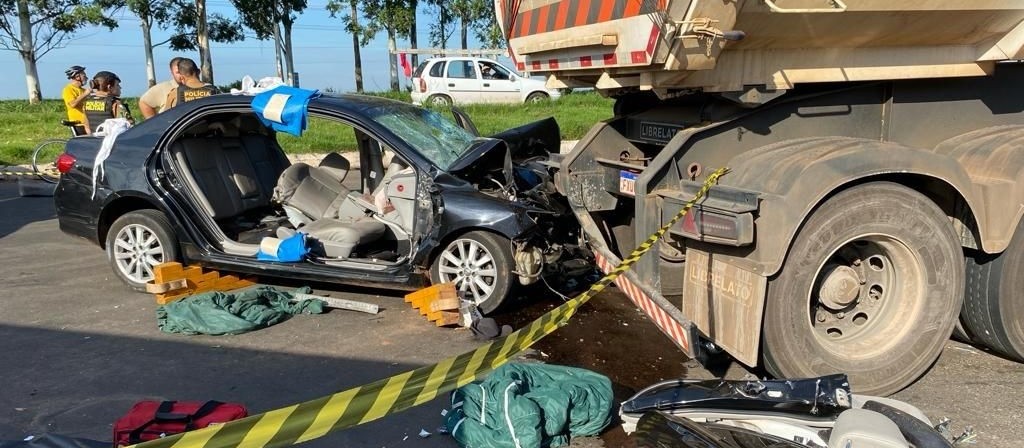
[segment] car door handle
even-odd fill
[[[489,83],[485,83],[484,82],[483,87],[490,87],[490,84]]]
[[[448,87],[455,87],[455,83],[450,83],[449,82]]]

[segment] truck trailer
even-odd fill
[[[952,333],[1010,359],[1024,362],[1024,181],[1024,26],[1024,0],[495,0],[495,10],[518,70],[547,77],[547,86],[566,89],[593,88],[614,99],[614,118],[595,124],[561,162],[556,183],[570,203],[601,268],[607,271],[674,215],[717,167],[731,169],[702,201],[616,284],[686,355],[697,358],[723,351],[747,366],[761,366],[778,377],[808,377],[847,372],[856,392],[879,395],[896,392],[919,378],[935,362]]]

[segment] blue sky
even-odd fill
[[[68,66],[77,64],[87,67],[90,76],[100,70],[114,71],[122,80],[123,96],[138,97],[146,88],[145,54],[138,20],[129,12],[118,12],[119,27],[112,31],[94,28],[81,30],[65,48],[53,50],[41,59],[38,66],[43,97],[56,99],[67,80],[63,73]],[[293,31],[294,59],[302,87],[354,91],[351,36],[343,30],[340,19],[330,17],[325,8],[327,0],[309,0],[309,8],[298,18]],[[248,37],[244,41],[231,44],[214,43],[212,47],[215,81],[223,86],[248,74],[256,78],[274,75],[273,43]],[[372,91],[389,89],[386,34],[381,31],[375,40],[361,50],[365,88]],[[14,51],[0,51],[0,64],[9,68],[8,82],[0,84],[0,99],[26,99],[23,65],[20,58]],[[154,50],[158,82],[168,78],[167,61],[176,54],[164,46]],[[418,42],[420,47],[429,47],[429,25],[433,20],[421,8],[418,20]],[[209,10],[234,18],[236,13],[228,0],[207,0]],[[154,30],[153,42],[160,42],[170,34],[166,31]],[[449,41],[449,47],[458,47],[458,36]],[[181,53],[185,56],[198,60],[198,53]],[[399,40],[399,48],[408,47],[408,42]],[[470,33],[470,47],[477,46]]]

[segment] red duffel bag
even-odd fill
[[[224,403],[216,401],[199,402],[153,401],[143,401],[135,404],[127,414],[116,421],[113,428],[114,446],[126,446],[160,438],[169,435],[180,433],[242,418],[248,415],[245,406],[235,403]]]

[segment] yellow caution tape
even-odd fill
[[[420,368],[327,396],[222,424],[133,445],[132,448],[266,448],[286,447],[318,438],[332,432],[353,427],[417,406],[481,378],[568,322],[578,308],[603,290],[634,264],[697,203],[728,169],[722,168],[709,175],[702,187],[677,215],[642,243],[614,269],[584,292],[535,320],[527,326],[469,352]]]
[[[53,170],[48,170],[39,172],[31,171],[0,171],[0,177],[11,176],[36,176],[45,175],[58,176],[60,175],[59,171]]]

